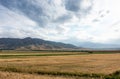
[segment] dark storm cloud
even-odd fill
[[[86,3],[86,4],[89,3],[90,3],[90,5],[84,6],[82,6],[84,1],[86,0],[65,0],[65,7],[67,10],[77,13],[75,12],[85,14],[89,13],[89,12],[92,8],[93,4],[92,0],[88,0]]]
[[[81,0],[66,0],[65,4],[65,8],[70,11],[77,12],[80,10],[80,4]]]

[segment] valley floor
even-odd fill
[[[120,78],[120,71],[119,73],[120,67],[120,55],[119,53],[95,54],[85,54],[77,52],[72,52],[68,53],[64,52],[58,53],[33,53],[35,52],[30,53],[26,52],[22,53],[10,52],[6,53],[1,52],[0,55],[0,79],[86,79],[105,79],[103,78],[109,79],[113,77],[117,77],[112,79],[115,79]],[[115,75],[117,76],[114,76]]]

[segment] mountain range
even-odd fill
[[[46,40],[36,38],[32,38],[28,37],[26,38],[21,39],[19,38],[0,38],[0,49],[15,50],[49,50],[54,49],[52,50],[61,49],[78,49],[80,48],[71,44],[67,44],[59,42],[48,41]]]
[[[120,51],[120,43],[114,43],[116,44],[110,43],[106,43],[94,42],[88,41],[84,42],[86,41],[81,41],[77,39],[71,40],[69,39],[62,42],[66,43],[73,44],[73,45],[84,48],[89,49],[102,49],[100,50],[104,49],[111,50],[109,49],[114,50],[118,50],[119,49]],[[70,40],[70,41],[69,42],[69,40]]]
[[[97,49],[101,49],[114,50],[120,50],[120,45],[118,44],[107,44],[99,43],[87,42],[81,42],[80,41],[79,46],[82,46],[84,48]]]

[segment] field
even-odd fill
[[[104,53],[106,52],[99,54],[101,53],[95,53],[97,52],[90,54],[92,53],[82,52],[61,52],[55,51],[57,52],[49,51],[10,51],[1,51],[0,54],[0,79],[120,79],[120,54],[119,52],[115,53]]]

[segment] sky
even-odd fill
[[[79,44],[79,42],[89,42],[107,44],[115,44],[120,45],[120,0],[0,0],[0,38],[24,38],[26,37],[39,38],[47,40],[62,42],[74,44]]]

